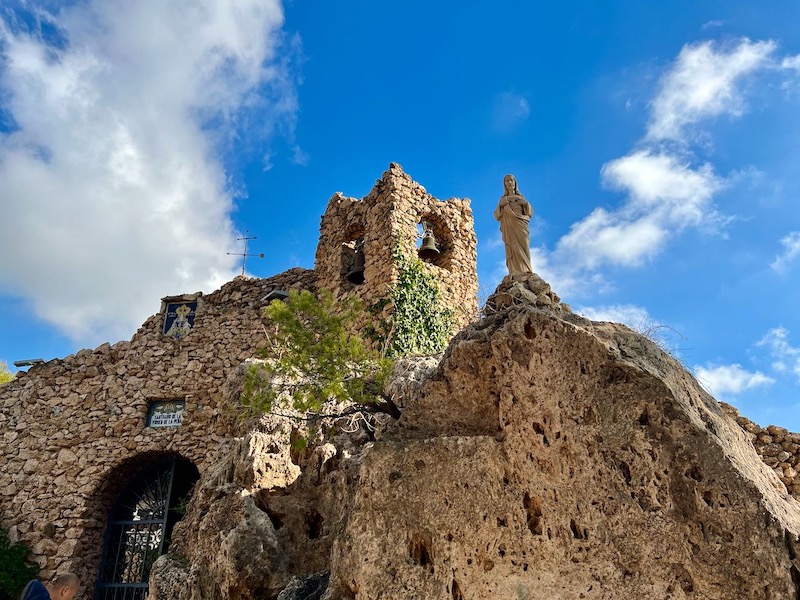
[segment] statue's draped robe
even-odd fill
[[[510,275],[521,273],[533,273],[530,260],[529,223],[533,211],[529,203],[520,195],[503,196],[509,201],[504,207],[499,205],[494,212],[495,219],[499,221],[502,237],[505,247],[507,269]]]

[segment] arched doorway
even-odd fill
[[[167,551],[175,523],[183,517],[186,503],[194,485],[199,478],[198,469],[189,461],[175,456],[151,464],[139,471],[129,482],[119,495],[110,512],[95,598],[99,600],[143,600],[147,594],[149,574],[155,559]]]

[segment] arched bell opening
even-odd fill
[[[417,245],[416,245],[418,257],[425,262],[451,271],[451,266],[453,251],[453,237],[452,233],[443,220],[437,215],[429,213],[420,217],[416,230]]]
[[[144,600],[147,594],[150,571],[155,560],[168,550],[174,525],[183,517],[193,488],[199,477],[198,469],[189,460],[173,456],[152,462],[135,473],[118,495],[109,513],[97,585],[94,596],[98,600]]]
[[[341,249],[341,273],[343,282],[345,287],[354,287],[365,282],[364,274],[366,263],[366,258],[364,250],[364,227],[359,227],[352,229],[346,233],[345,240],[342,244]]]

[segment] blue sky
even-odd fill
[[[503,276],[503,251],[492,212],[509,171],[535,209],[531,238],[534,267],[570,305],[591,317],[624,321],[661,338],[714,394],[763,425],[774,423],[800,431],[800,317],[797,312],[800,263],[800,5],[794,2],[458,2],[380,2],[240,0],[39,2],[11,0],[0,11],[0,360],[59,357],[107,341],[129,338],[165,295],[214,289],[237,273],[236,240],[246,229],[258,237],[249,248],[267,256],[247,263],[250,275],[268,276],[294,266],[312,267],[320,216],[334,191],[361,198],[393,160],[437,197],[471,197],[479,243],[479,278],[484,297]]]

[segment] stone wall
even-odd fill
[[[476,239],[468,200],[436,200],[393,163],[366,198],[360,201],[337,194],[331,200],[322,221],[315,271],[295,268],[265,280],[238,277],[210,295],[190,294],[163,299],[161,310],[146,321],[131,340],[103,346],[34,367],[0,389],[0,455],[3,467],[0,477],[0,515],[13,540],[21,540],[30,546],[44,578],[66,571],[77,572],[89,597],[95,584],[109,509],[124,486],[138,470],[164,457],[177,456],[190,460],[199,470],[202,483],[221,458],[253,431],[237,414],[242,366],[264,342],[262,311],[267,293],[276,290],[328,288],[339,296],[357,296],[368,305],[385,296],[397,275],[391,254],[398,244],[405,253],[415,253],[416,224],[424,218],[432,223],[443,250],[440,258],[426,267],[439,278],[443,303],[458,310],[459,325],[464,325],[477,314]],[[167,302],[197,302],[194,326],[188,336],[177,340],[162,334]],[[185,400],[184,420],[177,428],[153,428],[145,426],[150,403],[165,400]],[[345,281],[345,260],[355,238],[364,238],[367,259],[364,285],[356,286]]]
[[[793,433],[784,428],[772,425],[763,428],[745,417],[741,416],[735,408],[725,403],[719,403],[724,411],[735,420],[744,429],[758,454],[767,465],[771,467],[781,481],[795,498],[800,499],[800,480],[798,480],[798,471],[800,471],[800,433]]]
[[[435,236],[442,248],[440,256],[425,267],[438,278],[443,305],[456,308],[457,330],[477,317],[477,302],[476,239],[470,200],[453,198],[441,201],[427,193],[425,188],[411,179],[398,164],[392,163],[367,196],[359,200],[336,193],[330,200],[320,226],[320,241],[317,249],[315,267],[320,288],[328,289],[337,297],[357,296],[368,305],[386,297],[391,287],[397,280],[397,268],[392,259],[394,248],[399,247],[404,254],[417,255],[417,225],[424,220],[432,224]],[[357,285],[349,282],[345,276],[352,264],[353,246],[357,239],[363,239],[365,259],[364,284]]]
[[[0,451],[3,467],[0,477],[0,512],[12,538],[29,544],[45,578],[64,571],[75,571],[86,587],[85,597],[90,597],[97,573],[108,511],[119,491],[136,471],[160,457],[177,455],[194,462],[202,476],[215,461],[218,450],[225,447],[244,425],[232,408],[239,391],[229,387],[244,360],[251,357],[264,340],[261,314],[264,296],[273,289],[315,289],[314,271],[294,269],[268,279],[237,278],[210,295],[181,296],[184,301],[196,298],[198,303],[193,331],[180,341],[162,335],[164,309],[147,320],[130,341],[104,346],[36,366],[0,388]],[[145,426],[150,401],[177,399],[186,400],[182,425],[176,428],[149,428]]]

